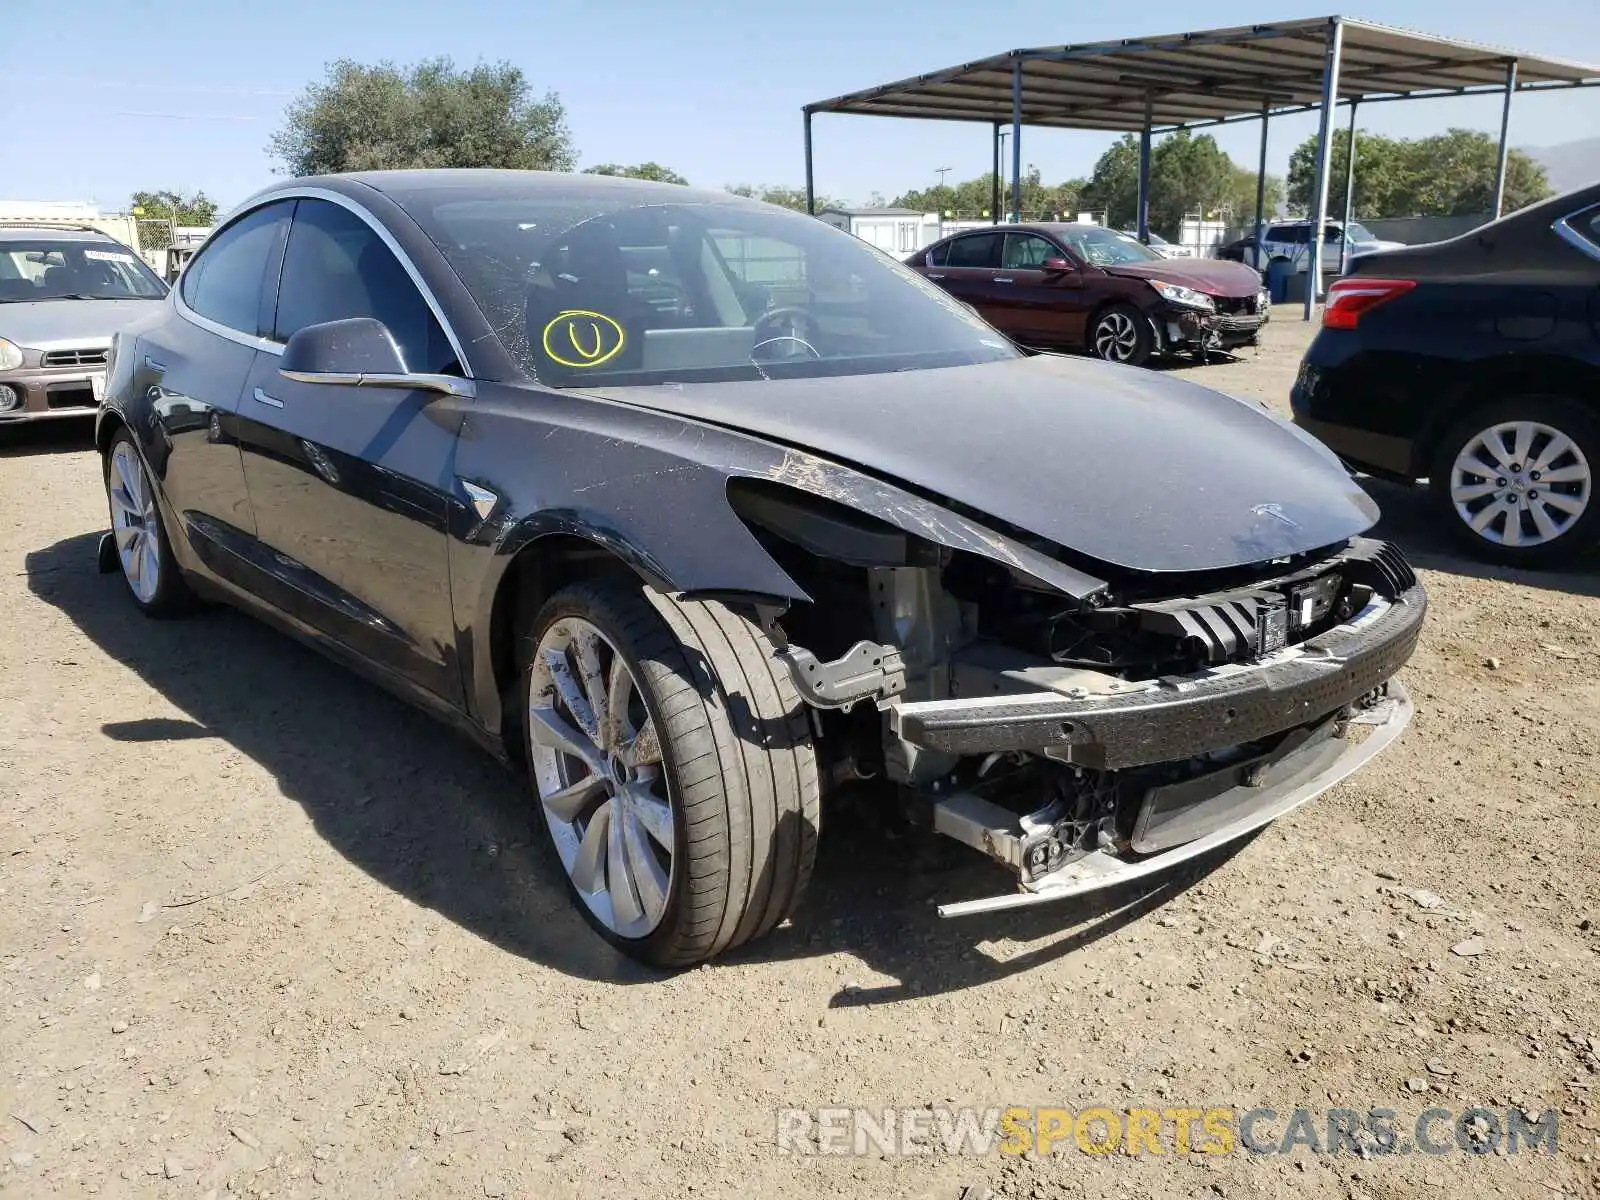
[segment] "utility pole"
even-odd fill
[[[947,166],[946,167],[936,168],[933,172],[939,176],[939,187],[942,189],[945,185],[945,178],[954,168]]]

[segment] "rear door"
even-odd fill
[[[258,354],[245,390],[244,469],[261,539],[279,558],[278,606],[378,666],[452,702],[459,702],[460,684],[448,580],[446,521],[452,494],[457,423],[430,409],[440,397],[421,390],[300,383],[279,374],[280,345]],[[280,344],[305,326],[350,317],[374,317],[389,327],[414,373],[458,371],[457,355],[417,284],[373,222],[355,210],[325,199],[302,198],[298,202],[284,252],[272,336]]]
[[[173,317],[141,335],[135,347],[134,381],[149,413],[152,429],[141,430],[146,454],[188,542],[212,573],[243,587],[255,577],[248,565],[257,531],[246,488],[239,446],[239,404],[271,311],[263,315],[266,280],[282,250],[293,202],[275,202],[242,215],[212,237],[187,269],[174,302]]]
[[[931,269],[928,274],[953,295],[975,307],[987,319],[994,323],[993,303],[995,288],[992,281],[1000,266],[1003,243],[1003,233],[997,231],[964,234],[952,239],[948,244],[943,266]]]

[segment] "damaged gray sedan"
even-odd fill
[[[281,182],[248,202],[201,248],[161,313],[117,337],[98,427],[112,521],[100,558],[150,616],[181,613],[198,593],[252,611],[449,720],[529,775],[538,816],[582,914],[622,951],[657,965],[691,965],[768,932],[794,910],[811,874],[827,793],[864,778],[880,785],[855,791],[1005,864],[1016,886],[989,899],[943,906],[946,915],[1045,902],[1155,874],[1251,831],[1329,788],[1395,738],[1412,711],[1395,675],[1415,647],[1426,597],[1398,550],[1365,536],[1377,509],[1326,449],[1257,407],[1158,373],[1052,356],[1025,357],[958,302],[850,236],[798,215],[718,193],[615,179],[502,172],[411,172]]]

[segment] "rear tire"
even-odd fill
[[[159,619],[182,615],[196,607],[196,598],[179,570],[164,523],[155,487],[133,437],[125,427],[113,436],[103,459],[103,473],[121,573],[134,602],[145,615]]]
[[[1600,543],[1600,496],[1596,496],[1596,476],[1600,469],[1600,415],[1562,396],[1526,395],[1504,399],[1475,410],[1448,431],[1436,449],[1430,472],[1430,494],[1440,522],[1467,552],[1483,560],[1512,567],[1539,568],[1567,564]]]
[[[819,821],[819,783],[808,715],[768,637],[753,623],[721,603],[676,600],[633,583],[607,580],[576,584],[557,593],[521,628],[523,729],[531,777],[547,829],[578,909],[602,937],[633,958],[662,967],[689,967],[767,933],[795,910],[813,870]],[[613,820],[623,832],[616,850],[609,842]],[[574,732],[580,737],[565,748],[556,743]],[[552,733],[551,713],[568,727]]]
[[[1089,342],[1090,352],[1103,360],[1134,366],[1142,366],[1149,358],[1154,348],[1154,340],[1149,321],[1137,308],[1127,304],[1113,304],[1099,313],[1090,329]]]

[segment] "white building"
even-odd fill
[[[922,213],[912,209],[889,207],[846,208],[834,206],[823,209],[816,214],[822,221],[847,232],[896,257],[902,257],[934,243],[941,235],[938,213]]]

